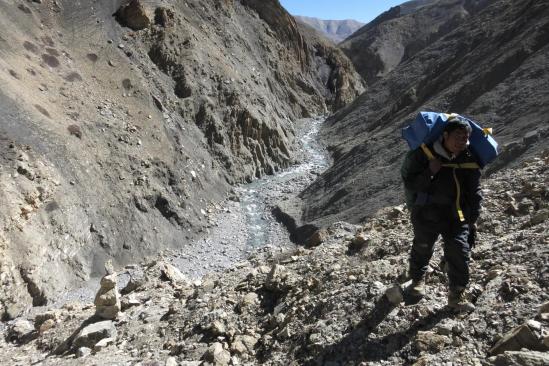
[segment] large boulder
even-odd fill
[[[146,13],[144,8],[139,0],[131,0],[130,2],[123,6],[119,8],[115,15],[120,24],[124,26],[128,27],[134,30],[140,30],[148,27],[151,23],[149,18]]]
[[[536,350],[540,349],[541,345],[538,339],[527,324],[524,324],[515,328],[506,334],[490,349],[489,353],[492,355],[497,355],[506,351],[517,351],[523,348],[529,349]]]
[[[93,348],[97,343],[103,339],[108,338],[116,338],[117,334],[117,331],[113,322],[109,320],[94,323],[83,328],[77,335],[74,339],[73,344],[74,348],[78,349],[82,347]]]
[[[540,366],[549,365],[549,355],[547,352],[525,351],[507,351],[497,356],[493,364],[497,366]]]
[[[9,341],[19,343],[24,343],[28,341],[33,337],[35,329],[33,324],[29,321],[25,319],[18,319],[11,324],[8,329],[6,340]]]

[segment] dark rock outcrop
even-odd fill
[[[121,7],[115,14],[115,16],[120,23],[124,26],[126,26],[134,30],[140,30],[148,27],[151,22],[142,5],[139,0],[130,0],[127,4]]]
[[[483,0],[472,1],[468,0],[455,1],[451,0],[436,1],[430,0],[422,1],[410,1],[395,7],[382,14],[353,34],[343,42],[339,46],[352,61],[356,67],[357,71],[362,75],[368,84],[373,83],[390,72],[398,65],[414,56],[415,54],[460,26],[470,17],[476,13],[490,2]]]

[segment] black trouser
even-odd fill
[[[414,232],[414,238],[410,258],[410,275],[412,279],[417,280],[421,279],[427,270],[429,262],[434,251],[434,245],[439,236],[442,235],[444,246],[444,257],[448,267],[449,287],[466,287],[469,282],[469,269],[470,247],[468,243],[469,228],[468,224],[459,222],[455,217],[452,206],[425,205],[413,207],[411,218]]]

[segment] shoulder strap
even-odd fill
[[[445,167],[453,168],[453,175],[456,185],[456,208],[458,217],[460,222],[464,222],[465,218],[462,211],[460,203],[461,189],[459,181],[456,174],[456,169],[480,169],[480,166],[475,162],[466,162],[464,163],[443,163],[442,166]],[[421,143],[421,148],[429,160],[434,160],[435,157],[425,143]]]

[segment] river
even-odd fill
[[[292,197],[300,192],[328,167],[329,161],[327,151],[318,141],[318,133],[325,117],[298,120],[296,126],[297,154],[300,158],[299,163],[275,174],[258,179],[251,183],[235,187],[235,197],[225,202],[222,209],[213,220],[214,224],[209,230],[208,235],[204,238],[186,245],[171,262],[190,278],[198,278],[209,272],[223,270],[246,258],[250,254],[262,248],[276,248],[285,249],[293,246],[289,238],[289,234],[285,227],[275,219],[271,211],[275,204],[284,197]]]

